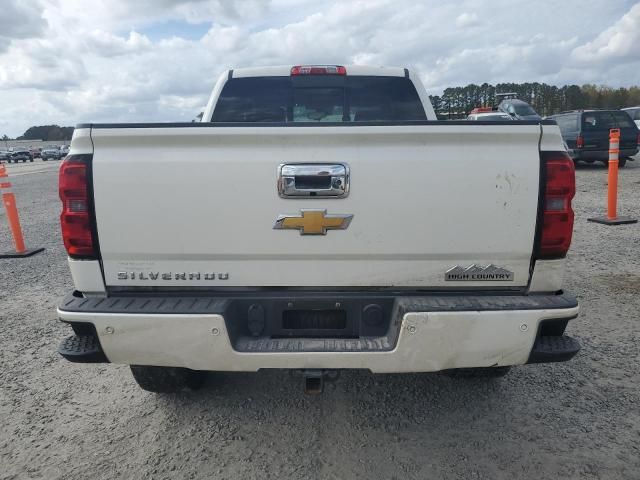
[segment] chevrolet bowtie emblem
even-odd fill
[[[301,235],[326,235],[328,230],[337,229],[346,229],[349,225],[354,215],[342,214],[336,214],[328,215],[325,210],[309,209],[307,210],[301,210],[301,216],[291,215],[279,215],[275,223],[273,229],[294,229],[299,230]]]

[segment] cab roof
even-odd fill
[[[291,70],[295,65],[282,65],[278,66],[250,67],[234,69],[228,71],[229,78],[261,77],[268,76],[290,76]],[[408,76],[408,69],[401,67],[367,66],[361,65],[339,65],[345,67],[347,76],[386,76],[403,77]],[[316,64],[299,64],[305,66],[316,66]]]
[[[520,99],[514,98],[507,98],[503,100],[502,99],[501,103],[506,103],[521,104],[530,105],[525,101]]]

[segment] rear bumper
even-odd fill
[[[572,159],[577,160],[585,160],[604,161],[608,161],[609,157],[608,150],[588,151],[590,150],[570,150],[569,153]],[[631,157],[637,154],[639,150],[637,148],[633,149],[621,149],[619,153],[619,158],[627,157]]]
[[[388,327],[382,335],[351,338],[278,338],[245,336],[233,331],[244,318],[236,313],[239,299],[208,297],[117,297],[88,299],[68,296],[57,311],[64,322],[93,324],[99,345],[108,360],[112,363],[184,367],[199,370],[228,371],[255,371],[266,368],[305,369],[365,369],[379,373],[437,371],[458,368],[501,366],[567,360],[577,353],[579,344],[563,334],[567,321],[578,315],[576,298],[566,295],[471,295],[393,296]],[[349,305],[352,296],[340,297],[333,296],[331,302]],[[322,295],[319,301],[326,301],[330,296]]]

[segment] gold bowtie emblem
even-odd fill
[[[339,229],[346,229],[349,225],[354,215],[344,214],[336,214],[328,215],[325,210],[310,210],[301,210],[301,215],[280,215],[275,222],[274,229],[298,229],[301,235],[326,235],[328,230]]]

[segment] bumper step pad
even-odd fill
[[[575,339],[569,336],[563,335],[558,336],[540,336],[537,338],[527,363],[537,363],[560,362],[568,361],[576,355],[581,348],[580,343]]]
[[[109,363],[103,351],[98,338],[93,335],[73,335],[64,339],[59,346],[58,351],[64,358],[72,362],[81,363]]]

